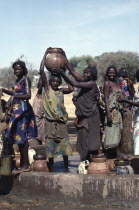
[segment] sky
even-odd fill
[[[87,55],[98,56],[105,52],[115,52],[120,50],[129,51],[133,51],[139,53],[139,0],[61,0],[0,0],[0,68],[10,66],[11,62],[13,62],[22,55],[24,55],[26,60],[32,63],[34,68],[38,69],[45,50],[49,47],[60,47],[64,49],[68,58],[75,56]]]

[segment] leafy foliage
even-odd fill
[[[104,81],[104,78],[106,70],[109,65],[115,65],[117,69],[121,68],[125,68],[128,72],[129,78],[135,81],[135,73],[138,68],[139,70],[139,55],[135,52],[122,51],[118,51],[118,52],[103,53],[103,54],[99,56],[93,57],[90,55],[85,55],[77,57],[73,57],[69,59],[69,61],[72,65],[75,70],[76,71],[82,75],[83,74],[83,70],[89,65],[94,65],[94,62],[97,62],[98,76],[98,81],[97,83],[102,85]],[[16,78],[13,73],[12,65],[12,63],[10,67],[2,68],[0,70],[0,76],[1,86],[4,87],[11,88]],[[33,69],[33,67],[32,63],[28,62],[27,58],[23,55],[22,55],[16,60],[22,60],[25,62],[28,69],[28,75],[32,82],[34,75],[38,75],[38,71]]]
[[[11,88],[14,83],[14,82],[16,78],[13,72],[13,70],[11,66],[9,67],[7,67],[0,69],[0,73],[1,77],[0,76],[1,84],[0,86],[8,88],[8,89]]]

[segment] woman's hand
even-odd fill
[[[128,78],[125,78],[126,82],[127,80],[127,85],[129,86],[133,85],[132,81]]]
[[[50,51],[51,47],[47,48],[47,50],[45,52],[44,56],[46,56],[49,52],[50,54]]]

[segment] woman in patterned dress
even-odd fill
[[[29,143],[28,145],[28,140],[37,136],[37,129],[35,121],[35,116],[34,116],[32,108],[29,102],[29,100],[31,97],[31,84],[30,79],[26,76],[28,72],[26,66],[24,62],[19,60],[20,61],[14,62],[12,66],[14,70],[14,74],[17,76],[17,80],[16,80],[12,90],[4,89],[3,87],[2,91],[7,94],[12,96],[11,97],[7,103],[7,107],[11,107],[11,115],[8,122],[8,126],[6,136],[8,142],[11,147],[12,147],[14,143],[18,144],[20,153],[20,166],[19,170],[24,171],[25,171],[29,170],[28,153],[28,149]]]

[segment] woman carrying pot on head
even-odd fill
[[[13,144],[18,144],[20,153],[20,166],[19,171],[28,171],[29,169],[28,154],[28,146],[29,148],[28,140],[36,137],[37,135],[37,129],[35,121],[35,116],[34,116],[32,108],[29,102],[29,100],[31,97],[31,84],[30,80],[27,76],[28,71],[24,62],[19,60],[19,61],[14,62],[12,66],[14,70],[14,74],[15,74],[17,78],[14,85],[12,90],[10,90],[2,88],[2,91],[7,94],[12,96],[11,97],[7,103],[7,107],[11,107],[11,115],[9,119],[7,131],[6,136],[8,142],[11,148],[12,148]]]
[[[93,155],[97,155],[100,148],[101,143],[100,138],[100,123],[99,112],[97,107],[97,103],[99,95],[98,89],[96,84],[97,76],[97,71],[96,66],[88,66],[84,71],[83,76],[82,76],[76,72],[75,72],[73,68],[69,62],[67,62],[67,68],[72,75],[76,80],[76,81],[67,76],[64,71],[60,71],[61,76],[65,79],[65,81],[78,88],[82,88],[76,99],[75,106],[76,104],[76,113],[78,121],[77,128],[78,135],[77,140],[77,151],[79,152],[81,161],[88,160],[86,159],[90,160],[90,156]]]
[[[66,174],[68,171],[68,156],[72,155],[72,150],[69,141],[68,133],[66,124],[68,119],[68,115],[65,108],[64,103],[64,95],[62,94],[68,94],[72,92],[73,92],[74,88],[70,85],[68,83],[68,88],[62,88],[58,87],[62,84],[62,80],[61,77],[57,74],[51,74],[49,81],[47,79],[46,75],[44,71],[44,65],[46,56],[48,52],[47,50],[42,60],[40,67],[40,74],[42,82],[44,89],[42,92],[42,97],[44,109],[45,118],[45,126],[44,124],[45,132],[45,138],[44,142],[46,145],[46,155],[49,159],[49,169],[51,173],[53,171],[54,157],[61,156],[63,156],[64,164]]]

